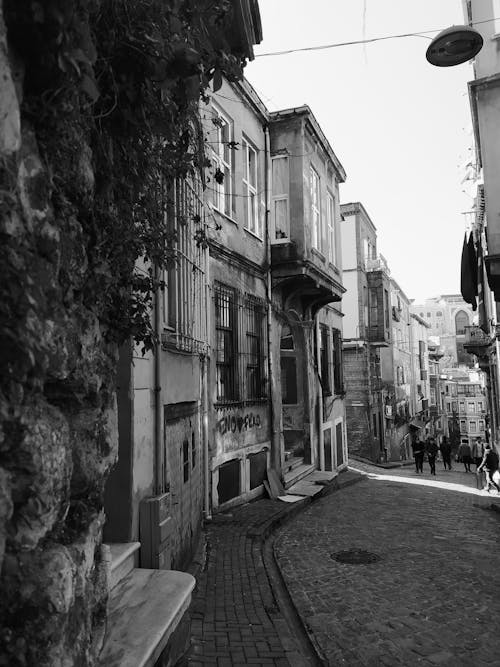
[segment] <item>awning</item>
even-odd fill
[[[415,428],[420,429],[424,428],[425,424],[423,421],[417,418],[415,418],[410,421],[409,426]]]

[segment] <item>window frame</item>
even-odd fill
[[[233,122],[228,115],[212,103],[212,111],[219,121],[223,121],[228,130],[228,138],[226,143],[223,138],[223,128],[214,122],[215,133],[215,137],[212,143],[212,163],[215,165],[214,174],[217,168],[224,174],[223,183],[218,183],[213,177],[212,200],[213,208],[220,213],[231,219],[235,218],[234,203],[234,152],[229,144],[234,141],[234,126]],[[225,148],[227,143],[227,155]],[[229,173],[229,178],[225,174]],[[223,203],[221,207],[221,199]]]
[[[272,181],[271,190],[272,194],[271,199],[271,243],[274,244],[290,243],[290,199],[289,195],[290,185],[290,163],[288,155],[276,155],[271,158],[271,169]],[[287,188],[286,192],[275,192],[274,165],[277,160],[286,160],[286,177]],[[286,201],[286,236],[279,238],[276,237],[276,203]]]
[[[328,261],[336,267],[337,259],[336,245],[335,214],[335,207],[336,201],[334,195],[327,189],[326,202],[327,234],[328,250]]]
[[[322,253],[322,231],[321,208],[321,203],[320,176],[314,167],[310,164],[310,202],[311,224],[311,247]]]
[[[242,140],[243,170],[242,182],[243,186],[244,224],[245,229],[260,239],[262,239],[263,232],[261,221],[261,216],[259,215],[258,194],[258,177],[259,173],[258,166],[258,151],[249,139],[243,135]],[[254,156],[254,185],[251,181],[250,166],[250,161],[249,157],[252,152]]]
[[[239,401],[241,395],[240,386],[237,381],[238,335],[236,289],[220,283],[216,283],[214,293],[215,314],[214,318],[216,338],[215,342],[216,370],[215,376],[216,384],[216,403],[233,403]],[[224,299],[223,307],[226,312],[221,323],[220,313],[224,312],[221,307],[220,299]],[[228,360],[226,360],[226,340],[230,340]],[[223,347],[219,345],[220,331],[225,342]],[[219,356],[222,351],[224,359],[220,361]],[[229,386],[229,392],[220,389]],[[228,338],[224,335],[228,333]]]

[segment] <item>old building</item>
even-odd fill
[[[279,463],[287,486],[313,467],[330,471],[340,469],[347,465],[347,449],[344,412],[342,362],[342,314],[340,303],[345,291],[342,281],[342,249],[340,238],[339,184],[345,180],[345,172],[310,109],[304,106],[270,114],[270,142],[272,175],[271,208],[272,338],[273,362],[271,368],[272,376],[279,379],[273,397],[274,429],[280,433]]]
[[[453,448],[457,449],[461,442],[467,442],[472,446],[479,436],[484,441],[489,439],[487,423],[487,398],[484,383],[484,375],[481,371],[473,370],[464,370],[449,369],[441,376],[441,385],[443,389],[443,412],[445,420],[444,426]]]
[[[386,459],[385,431],[387,414],[383,392],[383,384],[381,368],[381,349],[390,346],[392,330],[392,309],[390,297],[390,272],[384,257],[377,252],[376,229],[368,214],[360,202],[341,205],[342,222],[341,227],[344,286],[347,290],[343,300],[344,322],[344,368],[346,391],[346,415],[350,454],[358,455],[376,461]]]
[[[384,434],[386,458],[390,460],[404,460],[412,457],[409,425],[411,417],[412,359],[410,312],[410,301],[395,280],[391,277],[390,284],[390,299],[391,341],[389,346],[380,349],[382,387],[383,387],[384,419]]]
[[[210,380],[208,388],[208,489],[210,510],[262,494],[267,468],[271,465],[272,429],[271,397],[269,379],[269,252],[267,231],[266,198],[268,186],[269,147],[266,131],[267,111],[249,84],[245,81],[232,85],[226,82],[202,111],[213,162],[207,187],[208,239],[210,250]]]

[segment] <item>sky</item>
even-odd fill
[[[454,24],[464,24],[461,0],[269,0],[259,0],[264,39],[255,49],[256,58],[246,66],[245,75],[270,110],[309,105],[348,176],[340,191],[341,204],[360,200],[378,230],[378,250],[388,261],[392,275],[408,298],[421,302],[426,298],[442,294],[460,293],[460,260],[467,216],[462,214],[471,210],[473,202],[464,183],[465,166],[472,156],[473,139],[466,83],[474,78],[470,63],[440,69],[427,63],[424,54],[431,40],[421,37],[409,37],[311,52],[259,58],[262,53],[413,32],[436,30],[429,37]]]

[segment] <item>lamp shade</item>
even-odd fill
[[[473,58],[480,50],[483,44],[483,39],[479,32],[469,26],[461,25],[448,28],[439,33],[431,42],[426,52],[426,58],[430,64],[440,67],[445,67],[457,65],[465,62]]]

